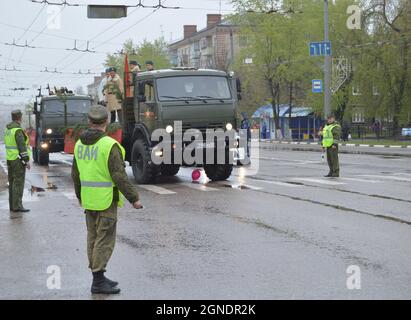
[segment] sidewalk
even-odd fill
[[[378,155],[389,156],[396,156],[411,157],[411,146],[394,146],[361,144],[343,143],[340,146],[339,153],[360,154]],[[322,151],[322,147],[316,142],[306,142],[267,140],[260,140],[260,148],[266,149],[277,150],[311,151],[320,152]]]

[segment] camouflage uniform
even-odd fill
[[[7,161],[8,172],[9,192],[9,205],[10,211],[18,211],[23,209],[22,200],[24,188],[26,167],[22,162],[29,162],[29,156],[26,144],[27,135],[25,134],[23,130],[18,130],[15,134],[16,142],[21,159],[11,160]],[[20,124],[14,121],[7,125],[7,129],[21,128]]]

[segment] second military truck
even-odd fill
[[[76,95],[63,88],[47,95],[40,94],[36,98],[33,111],[35,120],[35,126],[31,134],[32,138],[31,145],[33,149],[33,161],[41,165],[49,165],[49,153],[62,152],[64,149],[65,130],[70,127],[73,128],[80,125],[87,125],[87,114],[92,103],[92,97],[83,95]]]
[[[130,162],[136,181],[141,184],[152,183],[158,175],[170,176],[178,173],[180,166],[199,166],[203,167],[208,178],[214,181],[227,179],[231,174],[233,167],[233,161],[239,153],[234,150],[228,141],[224,141],[225,159],[223,163],[215,157],[214,162],[193,163],[177,162],[176,152],[183,154],[188,143],[184,141],[179,149],[174,142],[176,128],[174,128],[176,121],[181,124],[183,133],[189,129],[196,129],[205,137],[207,129],[236,132],[237,126],[237,114],[239,91],[236,80],[225,72],[216,70],[185,68],[175,68],[138,73],[134,78],[133,98],[126,98],[123,103],[123,145],[126,150],[126,160]],[[159,142],[152,138],[152,134],[157,129],[162,129],[171,135],[171,163],[156,164],[152,158],[153,151],[161,154],[164,150],[155,150]],[[205,153],[210,148],[217,152],[217,141],[197,144],[196,148]],[[230,153],[235,153],[230,157]]]

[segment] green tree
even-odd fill
[[[124,55],[128,54],[128,60],[135,60],[141,65],[143,72],[145,69],[145,61],[150,60],[154,62],[156,70],[157,69],[167,68],[171,65],[167,55],[167,45],[165,41],[161,38],[150,42],[145,40],[140,44],[136,44],[131,40],[127,40],[119,52],[107,55],[105,62],[105,66],[108,67],[113,66],[117,68],[119,74],[123,75],[124,71]]]

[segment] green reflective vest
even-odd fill
[[[23,132],[25,138],[25,142],[27,147],[27,153],[30,159],[30,153],[29,140],[27,136],[24,132],[22,128],[17,128],[7,129],[6,127],[4,138],[5,145],[6,151],[6,159],[10,161],[12,161],[18,159],[20,153],[17,144],[15,136],[17,131],[20,130]]]
[[[335,123],[334,124],[328,125],[325,126],[323,130],[323,138],[322,143],[323,147],[327,148],[330,147],[334,144],[334,138],[332,132],[332,130],[336,127],[340,125]]]
[[[117,141],[109,137],[105,136],[98,140],[94,145],[86,145],[81,142],[81,140],[78,140],[75,146],[74,155],[80,175],[81,187],[81,205],[86,209],[96,211],[103,211],[109,208],[113,201],[113,189],[115,185],[111,177],[108,166],[109,156],[113,146],[116,144],[119,146],[124,160],[125,156],[125,150]],[[119,200],[118,205],[120,208],[123,204],[123,196],[119,191]]]

